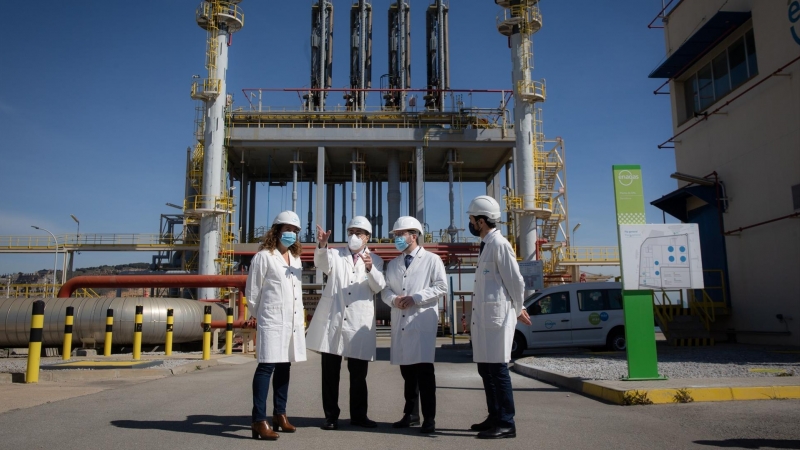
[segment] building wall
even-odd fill
[[[729,209],[723,216],[725,231],[733,230],[793,213],[791,186],[800,183],[800,60],[783,70],[791,75],[773,76],[706,119],[686,117],[682,82],[751,27],[754,31],[759,74],[732,91],[705,110],[714,111],[800,55],[800,45],[792,35],[792,25],[800,35],[800,20],[792,24],[789,12],[793,1],[800,7],[800,1],[724,0],[684,1],[670,13],[664,27],[668,51],[672,52],[721,8],[725,11],[752,11],[752,18],[670,84],[674,133],[678,133],[701,121],[675,140],[676,171],[701,177],[716,171],[727,190]],[[757,227],[726,237],[732,313],[729,325],[738,331],[737,340],[741,342],[800,345],[800,218],[792,218]],[[782,324],[776,317],[777,313],[792,318]],[[790,336],[776,334],[790,331]]]

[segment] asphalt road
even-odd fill
[[[518,437],[514,440],[486,441],[476,440],[468,425],[484,419],[486,413],[481,381],[467,351],[437,349],[437,434],[420,435],[418,427],[405,430],[393,430],[389,424],[402,416],[402,380],[398,367],[388,364],[388,348],[380,348],[377,361],[369,366],[370,417],[380,423],[375,431],[349,427],[346,367],[343,363],[340,431],[319,430],[322,421],[319,356],[310,352],[308,362],[293,364],[288,409],[289,420],[299,428],[295,434],[282,433],[278,442],[255,441],[250,438],[251,383],[255,363],[217,366],[187,374],[147,381],[120,382],[105,390],[36,406],[0,413],[0,449],[61,449],[112,448],[116,450],[162,448],[218,449],[228,447],[240,449],[273,447],[310,449],[393,448],[413,449],[460,448],[649,449],[709,448],[714,447],[800,449],[800,401],[788,400],[638,406],[626,407],[605,404],[513,373]]]

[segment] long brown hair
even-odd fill
[[[274,224],[265,234],[259,247],[259,251],[266,249],[270,251],[277,249],[279,238],[283,224]],[[298,240],[288,248],[294,257],[299,257],[302,252],[302,247],[298,238]]]

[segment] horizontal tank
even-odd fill
[[[113,345],[129,345],[133,342],[135,311],[137,305],[143,305],[142,344],[164,344],[166,336],[167,309],[173,309],[174,315],[173,343],[183,343],[202,340],[202,329],[201,324],[204,318],[204,306],[212,304],[212,320],[225,320],[226,315],[224,307],[218,304],[204,303],[193,300],[174,298],[155,298],[127,297],[123,298],[0,298],[0,347],[27,347],[29,342],[32,304],[36,300],[45,300],[44,324],[42,346],[54,346],[63,343],[65,315],[67,306],[74,306],[73,347],[104,343],[107,311],[110,308],[114,310],[113,333]]]

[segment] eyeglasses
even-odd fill
[[[348,230],[347,233],[348,236],[357,235],[355,236],[362,237],[367,235],[367,232],[362,230]]]

